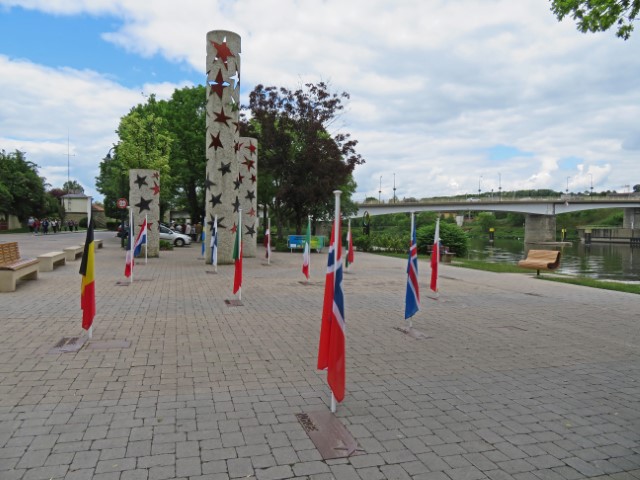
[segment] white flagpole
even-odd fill
[[[340,196],[342,192],[339,190],[334,190],[335,199],[334,222],[334,273],[333,277],[334,281],[334,296],[335,294],[335,279],[336,281],[335,273],[338,267],[339,254],[338,256],[340,242],[340,216]],[[331,395],[331,412],[335,413],[337,409],[337,403],[332,390]],[[344,332],[345,340],[346,345],[346,331]]]
[[[242,262],[242,208],[238,208],[238,238],[239,246],[238,244],[239,254],[239,260],[242,268],[243,267]],[[239,286],[238,295],[238,300],[241,301],[242,293],[242,281]]]
[[[413,244],[413,239],[414,225],[415,219],[414,215],[415,213],[416,212],[412,211],[410,213],[411,217],[411,221],[410,240],[410,249],[409,258],[410,256],[409,262],[412,262],[411,255],[411,247]],[[413,329],[412,328],[412,321],[411,316],[408,320],[409,326],[409,330]]]
[[[149,215],[145,214],[145,265],[147,264],[148,252],[148,216]]]
[[[270,264],[271,252],[271,232],[270,228],[271,224],[270,217],[268,217],[267,220],[267,230],[269,233],[267,245],[267,262],[268,266]]]
[[[217,274],[217,247],[218,249],[217,242],[217,238],[215,238],[214,239],[214,235],[217,237],[218,229],[217,215],[216,213],[214,220],[214,230],[212,230],[211,235],[211,242],[215,242],[215,251],[216,257],[214,262],[213,255],[213,249],[212,252],[212,262],[214,265],[214,270]]]
[[[89,197],[88,210],[87,214],[88,216],[87,228],[89,228],[92,216],[92,197]],[[87,338],[92,340],[93,321],[92,324],[89,328],[87,334]],[[94,265],[94,284],[95,282],[95,263]],[[95,242],[93,247],[95,253]]]
[[[131,267],[130,284],[134,283],[133,282],[134,268],[133,247],[134,241],[133,233],[134,235],[133,220],[133,211],[131,207],[129,207],[129,212],[130,216],[129,221],[129,250],[131,261]]]
[[[348,224],[348,231],[346,251],[347,258],[350,252],[351,236],[351,220],[349,217]],[[349,264],[345,270],[351,270],[351,264]]]

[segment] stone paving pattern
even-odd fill
[[[20,282],[16,292],[0,294],[0,479],[136,480],[303,479],[529,480],[640,479],[640,296],[541,281],[532,274],[494,274],[442,265],[439,298],[428,292],[428,262],[420,262],[422,309],[414,318],[414,327],[429,338],[415,339],[395,329],[403,326],[406,261],[358,253],[351,273],[345,275],[347,338],[347,396],[336,413],[360,445],[363,454],[324,462],[294,415],[328,408],[329,396],[324,373],[315,370],[326,254],[312,254],[312,284],[302,285],[301,253],[274,253],[270,267],[264,264],[263,252],[244,262],[243,307],[228,307],[223,301],[231,297],[233,266],[219,266],[217,275],[200,258],[200,244],[164,253],[135,268],[133,286],[123,286],[124,254],[112,233],[97,232],[105,247],[96,253],[97,312],[93,341],[130,340],[130,348],[94,349],[90,343],[76,353],[47,353],[61,337],[81,335],[79,260],[39,275],[38,281]],[[32,256],[78,243],[80,233],[43,237],[16,235],[0,237],[0,241],[18,240],[24,256]]]

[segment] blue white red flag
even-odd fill
[[[141,252],[141,248],[143,244],[147,244],[147,218],[145,217],[144,221],[141,226],[140,230],[137,235],[134,245],[134,254],[133,252],[134,257],[139,255]]]
[[[210,246],[212,254],[212,265],[217,266],[217,260],[218,238],[217,215],[216,215],[212,226]]]
[[[335,262],[335,246],[334,239],[335,227],[333,225],[331,233],[327,267],[325,281],[325,286],[321,327],[317,367],[318,369],[323,370],[328,368],[329,360],[329,349],[331,333],[331,321],[333,306],[334,284]]]
[[[133,254],[131,246],[131,236],[132,234],[131,229],[132,225],[130,223],[130,230],[127,239],[126,253],[125,268],[124,274],[127,278],[131,277],[133,269],[134,263]]]
[[[413,224],[412,229],[407,270],[407,283],[405,303],[405,319],[409,318],[419,311],[420,307],[420,303],[418,279],[417,241],[415,224]]]

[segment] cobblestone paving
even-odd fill
[[[324,373],[315,370],[326,255],[312,255],[312,284],[302,285],[301,254],[275,253],[270,267],[261,258],[245,259],[244,307],[230,307],[233,266],[219,266],[217,275],[199,259],[200,245],[178,249],[136,266],[133,285],[123,285],[124,254],[113,234],[96,233],[106,244],[96,255],[97,312],[93,340],[76,353],[48,353],[61,338],[81,335],[79,301],[79,260],[40,275],[37,281],[20,282],[16,292],[0,294],[0,479],[193,480],[237,479],[355,479],[504,480],[640,479],[640,296],[540,281],[533,275],[492,274],[442,265],[439,297],[428,291],[428,263],[420,263],[422,307],[413,324],[426,337],[418,340],[402,333],[406,261],[358,253],[352,272],[345,275],[347,329],[347,395],[337,414],[360,445],[363,454],[324,462],[294,415],[327,408],[329,396]],[[83,242],[81,233],[46,237],[23,235],[0,237],[0,241],[17,240],[25,257]],[[129,348],[98,348],[109,340],[130,340]]]

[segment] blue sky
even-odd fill
[[[382,176],[382,197],[391,198],[394,175],[399,198],[478,192],[479,180],[483,190],[547,188],[564,191],[569,177],[569,190],[624,190],[640,181],[637,162],[640,151],[640,63],[637,34],[625,43],[611,32],[585,35],[577,32],[572,21],[557,22],[544,0],[404,0],[396,3],[388,0],[190,0],[186,2],[115,0],[0,0],[0,149],[21,149],[53,186],[61,186],[67,177],[67,138],[69,134],[69,174],[93,196],[101,198],[94,186],[100,160],[117,140],[115,133],[120,118],[151,93],[165,99],[175,89],[204,82],[205,34],[214,29],[232,30],[242,36],[242,98],[258,83],[295,88],[304,82],[328,81],[335,91],[349,91],[351,98],[343,115],[329,128],[351,134],[367,162],[356,169],[357,200],[377,195]]]

